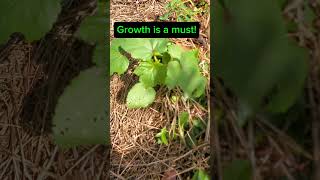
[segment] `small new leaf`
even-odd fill
[[[169,144],[168,141],[168,132],[166,128],[164,128],[158,133],[157,133],[155,137],[156,137],[158,145],[159,144],[163,144],[167,145]]]

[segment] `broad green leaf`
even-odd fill
[[[107,92],[105,72],[101,69],[94,67],[81,72],[79,76],[75,78],[60,97],[57,105],[53,119],[53,134],[55,143],[62,147],[71,147],[79,145],[92,144],[104,144],[109,143],[108,134],[109,118],[107,106]],[[95,94],[92,94],[93,90]]]
[[[188,71],[192,69],[194,69],[200,72],[199,67],[199,62],[198,55],[199,51],[196,49],[192,50],[191,50],[181,53],[181,57],[179,59],[183,70]]]
[[[251,166],[249,161],[245,160],[240,160],[240,159],[238,160],[234,160],[225,167],[223,171],[223,179],[226,180],[251,180]]]
[[[102,45],[105,45],[106,41],[106,32],[107,34],[106,24],[108,23],[107,14],[106,4],[101,2],[100,1],[97,5],[97,10],[95,14],[84,19],[75,35],[80,38],[86,41],[94,43],[98,43]]]
[[[127,57],[126,57],[120,53],[119,48],[121,44],[122,39],[115,39],[111,41],[110,56],[110,75],[114,74],[112,73],[117,73],[120,75],[124,73],[128,68],[129,64]],[[106,59],[105,60],[106,62]]]
[[[193,174],[192,180],[210,180],[210,177],[204,170],[200,169],[199,170],[198,169],[194,175]]]
[[[200,74],[197,80],[196,81],[196,85],[197,83],[196,89],[193,91],[192,96],[192,97],[196,97],[197,98],[203,95],[204,93],[205,95],[205,91],[207,80],[207,79],[201,75]],[[194,82],[193,80],[192,82]]]
[[[178,61],[170,61],[168,64],[167,69],[167,73],[165,81],[165,83],[168,87],[169,89],[173,89],[178,83],[179,78],[181,73],[181,69],[180,64]]]
[[[44,36],[52,27],[53,23],[55,22],[60,11],[60,0],[50,0],[46,1],[40,0],[0,0],[0,27],[1,31],[0,36],[0,44],[8,40],[10,35],[15,32],[20,32],[24,34],[29,41],[37,40]]]
[[[305,50],[292,45],[287,35],[284,21],[282,17],[281,10],[276,1],[263,0],[259,1],[251,0],[240,0],[238,1],[224,1],[228,11],[224,11],[218,3],[214,8],[215,14],[213,24],[215,26],[214,30],[215,42],[215,58],[220,60],[215,62],[216,74],[224,80],[226,86],[230,88],[238,97],[239,101],[250,106],[254,112],[262,108],[266,99],[278,85],[277,95],[274,95],[270,98],[276,98],[278,109],[271,110],[277,112],[282,112],[289,108],[295,102],[300,90],[303,86],[306,73],[306,66],[307,58]],[[287,78],[292,75],[294,78]],[[280,101],[286,102],[279,104]]]
[[[147,87],[153,87],[160,84],[163,84],[165,80],[166,74],[166,66],[161,63],[157,62],[154,62],[151,60],[147,61],[145,61],[140,63],[138,67],[135,69],[134,73],[139,76],[139,80]]]
[[[167,48],[169,41],[168,39],[151,38],[150,40],[152,45],[153,52],[156,54],[158,53],[159,54],[163,53],[167,51]]]
[[[168,46],[168,52],[171,56],[173,58],[180,59],[183,52],[184,54],[185,50],[180,46],[175,44]]]
[[[129,38],[125,39],[122,39],[124,43],[123,43],[121,47],[126,51],[131,54],[132,57],[136,59],[147,60],[151,59],[153,55],[157,55],[166,52],[167,50],[168,39],[160,39],[154,38],[156,39],[144,38]]]
[[[177,85],[183,90],[184,94],[185,97],[190,98],[197,98],[204,94],[205,90],[206,82],[206,78],[205,78],[201,75],[200,70],[198,64],[198,50],[191,50],[189,51],[181,52],[181,54],[173,54],[173,56],[178,57],[179,57],[179,62],[177,61],[172,61],[168,63],[167,72],[167,76],[165,80],[165,84],[171,89],[175,86]]]
[[[206,80],[197,70],[195,66],[194,68],[187,70],[189,71],[183,70],[180,77],[179,78],[179,87],[183,90],[185,98],[191,98],[195,97],[195,98],[199,97],[203,94],[205,89]]]
[[[126,101],[128,108],[142,108],[146,107],[152,103],[154,101],[156,93],[154,89],[151,87],[145,87],[144,84],[140,83],[137,83],[131,88],[128,94]]]

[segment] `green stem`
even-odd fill
[[[159,62],[157,63],[161,62],[157,59],[156,55],[152,56],[154,57],[155,62]]]

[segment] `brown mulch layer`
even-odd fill
[[[178,140],[170,142],[169,146],[160,145],[156,143],[154,135],[159,132],[161,128],[166,127],[170,129],[177,119],[177,115],[181,112],[188,109],[181,104],[173,106],[168,100],[165,89],[159,89],[157,99],[150,108],[132,110],[127,108],[125,104],[125,99],[129,89],[138,80],[131,75],[126,75],[121,78],[117,76],[112,77],[111,94],[111,140],[112,144],[111,157],[111,177],[115,178],[132,179],[161,179],[166,172],[172,169],[176,171],[180,179],[185,179],[191,176],[193,171],[198,168],[208,168],[209,152],[209,144],[203,138],[196,147],[190,149],[185,145],[181,144]],[[207,118],[207,114],[203,110],[199,110],[196,106],[190,105],[191,115],[195,117],[200,117]]]

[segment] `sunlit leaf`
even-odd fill
[[[126,51],[131,54],[132,57],[136,59],[148,60],[152,58],[153,55],[164,53],[167,49],[168,39],[159,39],[141,38],[129,38],[125,39],[122,39],[124,42],[121,47]]]
[[[130,108],[141,108],[146,107],[152,103],[154,101],[156,93],[154,89],[151,87],[145,87],[143,83],[138,83],[134,85],[130,90],[127,97],[126,103],[129,109]]]

